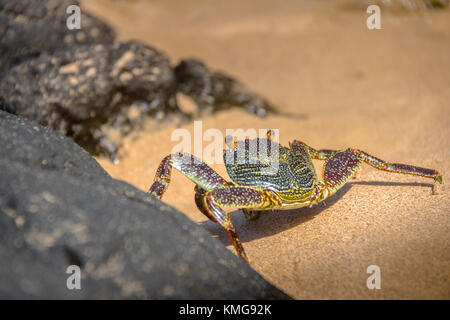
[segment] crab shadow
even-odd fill
[[[330,208],[350,190],[353,185],[388,186],[401,186],[406,187],[408,186],[433,188],[433,184],[425,183],[404,183],[377,181],[354,181],[348,183],[335,194],[329,198],[325,200],[326,204],[320,203],[310,208],[308,207],[290,210],[281,210],[265,211],[261,213],[259,219],[248,221],[240,210],[234,211],[230,213],[231,218],[242,242],[246,242],[276,234],[289,229],[306,222],[312,219],[326,209]],[[230,244],[230,240],[221,226],[209,220],[200,223],[200,225],[210,232],[213,236],[218,239],[226,246]]]

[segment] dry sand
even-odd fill
[[[297,138],[315,147],[341,149],[354,146],[388,161],[405,163],[437,169],[447,182],[450,176],[450,10],[412,13],[382,11],[382,30],[369,31],[365,24],[367,16],[364,7],[351,7],[352,1],[274,1],[264,0],[242,1],[107,1],[84,1],[83,6],[107,21],[117,29],[120,39],[139,39],[166,52],[175,64],[181,57],[198,57],[212,67],[236,76],[284,110],[304,115],[303,120],[274,116],[262,119],[238,110],[225,111],[203,119],[203,129],[216,128],[225,133],[226,128],[279,128],[281,144]],[[359,299],[450,298],[449,238],[450,212],[449,188],[444,184],[437,195],[432,195],[432,181],[424,178],[385,173],[364,165],[360,177],[349,184],[323,206],[263,214],[258,221],[247,221],[238,210],[231,215],[253,267],[269,281],[297,299]],[[143,190],[148,190],[159,162],[178,143],[170,140],[174,125],[169,125],[160,131],[143,131],[123,148],[121,163],[114,165],[105,159],[97,159],[112,176],[126,181]],[[181,211],[208,230],[231,250],[233,249],[221,227],[207,220],[197,209],[193,200],[193,184],[179,173],[174,171],[171,184],[163,200]],[[369,290],[366,286],[368,265],[378,265],[381,269],[381,290]],[[223,165],[213,164],[213,168],[226,177]],[[193,123],[183,127],[193,132]]]

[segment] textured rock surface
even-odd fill
[[[175,298],[212,298],[243,299],[288,298],[267,282],[205,231],[182,214],[159,201],[123,182],[110,178],[87,153],[83,151],[67,138],[56,132],[0,111],[0,143],[2,150],[0,161],[0,262],[0,298],[152,298],[156,299]],[[68,290],[66,268],[73,264],[81,266],[81,290]]]
[[[65,171],[73,175],[81,177],[100,176],[108,176],[101,166],[85,151],[73,143],[69,143],[67,138],[62,135],[55,132],[50,128],[39,125],[20,117],[17,117],[5,112],[0,111],[0,161],[19,163],[29,166],[37,167],[44,170],[55,171]]]
[[[15,65],[27,59],[39,56],[42,52],[50,52],[77,44],[100,43],[110,43],[114,40],[115,34],[106,24],[81,10],[81,29],[68,30],[66,23],[69,16],[66,12],[68,5],[78,5],[78,1],[64,0],[36,0],[32,1],[24,0],[9,0],[0,2],[0,74]]]
[[[118,145],[110,131],[117,132],[116,136],[120,136],[130,131],[145,118],[144,114],[151,115],[175,109],[174,86],[173,73],[168,58],[156,50],[138,42],[126,42],[124,43],[86,45],[73,47],[69,50],[62,50],[49,54],[45,53],[38,57],[14,67],[3,80],[0,86],[0,107],[11,113],[24,116],[45,125],[48,125],[71,137],[80,145],[91,153],[115,156]]]
[[[250,113],[255,114],[262,117],[266,116],[268,112],[277,113],[277,110],[264,98],[248,89],[244,84],[223,73],[210,70],[201,61],[194,59],[184,59],[174,69],[175,74],[179,91],[191,97],[196,103],[199,111],[213,112],[235,106],[242,107]]]
[[[167,56],[155,49],[138,42],[113,43],[115,34],[105,23],[88,14],[81,7],[81,29],[68,30],[67,19],[71,16],[67,12],[68,7],[79,2],[51,0],[28,1],[22,0],[13,0],[0,3],[0,109],[31,119],[41,124],[50,126],[68,136],[92,154],[106,156],[115,161],[124,136],[140,128],[146,119],[163,120],[168,114],[175,113],[183,120],[192,118],[177,107],[176,90],[193,97],[200,111],[215,111],[234,106],[242,107],[252,113],[262,116],[275,109],[263,98],[247,89],[242,83],[221,73],[208,70],[202,62],[193,59],[182,61],[175,70],[176,78]]]

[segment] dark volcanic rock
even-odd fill
[[[126,134],[143,121],[144,115],[163,117],[165,113],[176,110],[174,77],[168,58],[160,52],[141,43],[132,42],[77,46],[70,49],[58,51],[51,54],[44,53],[39,57],[25,62],[11,69],[0,84],[0,108],[14,114],[23,116],[49,126],[72,138],[92,154],[106,155],[114,158],[118,145],[118,141],[113,141],[111,132],[117,132],[118,137]]]
[[[235,106],[244,108],[250,113],[260,116],[266,116],[268,112],[277,113],[277,111],[269,102],[259,95],[253,92],[242,83],[231,77],[222,73],[210,70],[200,61],[195,59],[184,59],[175,68],[175,74],[179,91],[191,97],[197,104],[199,112],[205,111],[213,112]]]
[[[122,298],[259,299],[288,297],[267,282],[209,234],[173,208],[125,183],[108,177],[86,153],[60,134],[0,111],[0,146],[10,151],[1,153],[0,164],[0,298],[57,298],[61,299],[82,298]],[[81,267],[81,290],[68,290],[65,284],[69,276],[66,272],[67,267],[74,264]],[[67,162],[75,163],[73,167],[66,167]],[[56,155],[56,149],[61,149],[61,154]],[[43,165],[44,160],[52,166]],[[86,174],[79,173],[86,169]]]
[[[72,175],[84,177],[95,176],[109,176],[99,164],[85,151],[73,143],[68,143],[68,139],[61,134],[54,131],[48,127],[44,127],[20,117],[17,117],[4,111],[0,111],[0,161],[20,162],[28,166],[36,166],[45,170],[62,171],[66,171]]]
[[[81,29],[68,30],[66,23],[69,16],[66,12],[68,5],[78,5],[78,1],[66,0],[8,0],[0,2],[0,74],[15,65],[27,59],[39,56],[42,52],[51,52],[77,44],[100,43],[112,43],[115,36],[114,31],[101,21],[81,10]]]
[[[93,155],[104,155],[115,161],[123,137],[141,127],[146,119],[163,120],[170,114],[176,114],[183,120],[192,119],[177,106],[176,93],[180,92],[192,97],[198,107],[198,112],[213,112],[235,106],[244,108],[249,112],[263,117],[268,113],[281,114],[258,94],[252,92],[242,83],[222,73],[209,70],[202,62],[192,59],[184,60],[173,70],[167,56],[155,49],[136,41],[113,43],[115,34],[105,23],[87,14],[81,7],[81,29],[69,30],[66,25],[69,15],[66,11],[69,5],[78,5],[77,1],[63,0],[12,0],[0,2],[0,109],[30,119],[59,131],[68,136]]]

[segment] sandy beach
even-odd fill
[[[234,76],[268,99],[281,110],[298,115],[298,117],[270,116],[261,119],[236,108],[200,118],[204,131],[210,128],[218,129],[225,135],[226,129],[278,129],[282,145],[297,138],[316,148],[343,149],[358,148],[389,162],[405,163],[438,170],[445,181],[436,194],[432,194],[433,180],[425,178],[382,172],[364,164],[360,175],[322,205],[288,211],[266,212],[257,221],[247,221],[240,211],[232,211],[231,217],[244,245],[252,267],[266,279],[296,299],[450,299],[450,190],[446,184],[450,176],[450,10],[394,11],[382,8],[381,15],[382,30],[368,30],[366,7],[354,5],[353,1],[274,1],[270,0],[213,2],[204,0],[186,1],[120,1],[90,0],[82,2],[83,7],[115,28],[120,40],[138,39],[165,52],[175,65],[181,58],[197,57],[212,68]],[[113,176],[146,191],[150,186],[159,163],[178,142],[170,139],[176,124],[167,122],[160,130],[152,130],[150,122],[147,129],[127,140],[120,153],[120,161],[117,165],[104,158],[96,159]],[[224,231],[199,212],[194,202],[194,185],[178,172],[174,172],[170,186],[163,200],[197,222],[234,251]],[[369,265],[378,265],[381,271],[381,290],[369,290],[366,285]],[[223,164],[211,164],[212,168],[228,180]],[[181,126],[193,133],[194,122]],[[320,177],[322,162],[313,161]]]

